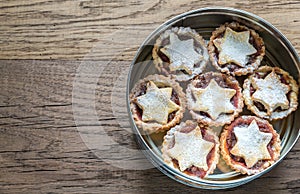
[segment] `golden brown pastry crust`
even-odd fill
[[[130,96],[130,106],[132,113],[132,115],[134,119],[137,126],[143,129],[146,133],[151,133],[155,132],[155,133],[167,130],[179,123],[183,116],[184,110],[185,112],[186,102],[186,98],[184,93],[182,89],[178,83],[174,80],[168,77],[162,75],[158,75],[157,74],[153,75],[150,75],[141,80],[139,80],[131,91]],[[136,98],[141,95],[141,88],[145,88],[143,89],[146,90],[146,86],[149,81],[151,81],[155,83],[159,88],[164,87],[171,87],[176,93],[178,97],[178,100],[180,108],[176,111],[174,116],[173,116],[172,120],[168,121],[168,123],[164,125],[160,123],[154,121],[152,122],[146,122],[142,120],[139,112],[141,111],[138,106],[136,102]]]
[[[243,96],[248,109],[250,110],[256,115],[262,118],[264,118],[270,120],[274,120],[281,119],[287,116],[292,112],[296,110],[298,105],[298,96],[299,88],[296,81],[294,80],[292,76],[289,75],[289,73],[277,67],[263,66],[262,66],[251,75],[244,81],[243,88]],[[290,89],[289,94],[288,92],[287,97],[289,101],[289,108],[285,110],[279,111],[273,111],[270,115],[266,112],[261,110],[256,106],[252,96],[253,92],[250,90],[253,90],[252,84],[254,76],[255,77],[261,76],[264,77],[272,71],[274,71],[277,75],[281,75],[282,79],[284,79],[286,83],[286,85],[288,85]]]
[[[234,118],[238,116],[240,112],[242,112],[244,105],[243,101],[242,90],[237,80],[233,77],[232,76],[216,72],[208,72],[195,77],[187,87],[186,93],[188,108],[189,109],[192,116],[197,122],[205,124],[211,126],[221,126],[225,124],[229,124]],[[235,110],[231,113],[224,114],[220,114],[218,118],[214,120],[210,117],[204,114],[202,114],[198,111],[193,110],[192,103],[196,103],[193,94],[193,88],[198,88],[199,83],[205,82],[209,82],[212,78],[213,79],[217,81],[220,80],[225,83],[226,87],[227,88],[236,90],[235,94],[232,98],[234,102],[234,103],[230,102],[234,105]],[[215,102],[213,103],[217,103],[219,102]]]
[[[210,59],[215,67],[222,72],[236,76],[247,75],[245,74],[251,73],[256,69],[257,69],[263,59],[263,58],[265,54],[265,48],[263,40],[254,30],[240,24],[236,22],[232,22],[230,23],[226,23],[222,25],[213,32],[209,42],[208,45],[208,49],[210,57]],[[226,28],[227,27],[228,27],[235,31],[239,32],[244,31],[249,31],[250,33],[250,39],[252,42],[252,44],[257,51],[255,54],[251,55],[251,61],[243,67],[239,67],[238,65],[232,63],[230,64],[220,65],[218,61],[219,60],[218,55],[218,50],[214,44],[214,40],[224,35]]]
[[[231,124],[224,127],[220,137],[220,148],[221,154],[226,163],[233,169],[244,174],[249,174],[247,175],[255,174],[262,171],[267,168],[276,161],[277,161],[280,155],[281,147],[281,141],[279,135],[273,128],[273,126],[266,120],[253,116],[242,116],[235,119]],[[233,141],[237,141],[230,137],[235,137],[233,133],[234,127],[239,126],[244,126],[247,125],[248,127],[253,120],[255,120],[261,131],[262,128],[272,134],[272,138],[269,144],[272,151],[271,159],[264,160],[260,160],[261,163],[258,165],[259,161],[252,168],[247,168],[244,162],[235,160],[230,152],[230,147],[232,148],[236,142]],[[253,140],[248,139],[252,142]],[[228,145],[231,143],[233,145]]]
[[[159,71],[160,72],[166,75],[170,75],[171,77],[176,79],[178,81],[187,81],[199,74],[202,73],[207,64],[209,60],[209,57],[205,41],[204,40],[197,32],[189,27],[174,27],[170,29],[163,32],[156,41],[156,42],[152,51],[152,54],[155,66]],[[166,46],[164,42],[170,38],[170,33],[173,33],[180,37],[181,36],[187,37],[194,40],[194,49],[197,49],[199,53],[204,57],[200,58],[196,65],[194,63],[194,67],[191,74],[185,73],[187,72],[177,71],[170,71],[169,64],[170,66],[170,62],[166,62],[160,55],[160,51]]]
[[[164,140],[162,146],[162,156],[165,162],[172,167],[177,169],[180,171],[176,160],[169,156],[168,151],[169,150],[173,147],[174,147],[175,142],[175,138],[174,133],[177,131],[184,133],[188,133],[196,129],[197,128],[205,132],[204,136],[202,132],[203,139],[214,143],[214,146],[207,157],[208,165],[208,169],[209,170],[205,171],[194,166],[182,172],[188,175],[194,176],[198,176],[199,178],[203,178],[209,174],[213,173],[219,160],[219,140],[218,136],[214,133],[212,129],[211,129],[206,126],[200,124],[200,125],[196,122],[191,120],[187,120],[187,121],[181,123],[170,129],[164,137]],[[187,146],[186,149],[190,149]]]

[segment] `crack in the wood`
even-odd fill
[[[56,169],[37,169],[35,170],[23,170],[19,172],[24,173],[40,172],[55,172],[60,170]]]
[[[271,7],[278,6],[291,5],[296,5],[300,4],[300,1],[295,1],[297,2],[291,2],[281,3],[273,4],[267,5]]]
[[[5,108],[14,107],[18,107],[22,105],[0,105],[0,108]]]
[[[72,103],[69,103],[65,104],[48,104],[37,106],[32,107],[34,108],[39,108],[54,107],[68,106],[72,105]]]
[[[7,119],[8,118],[21,120],[25,119],[29,119],[41,117],[39,116],[30,116],[20,117],[13,115],[10,116],[0,117],[0,119]],[[42,120],[45,121],[52,121],[50,120]]]

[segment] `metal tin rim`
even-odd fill
[[[138,142],[143,151],[145,155],[153,164],[156,167],[162,172],[171,178],[177,181],[193,187],[205,189],[219,189],[232,188],[246,183],[270,171],[273,168],[268,168],[265,170],[257,174],[251,176],[247,176],[241,179],[230,181],[215,181],[195,179],[184,175],[181,173],[176,172],[176,171],[164,163],[149,146],[142,136],[133,119],[130,109],[130,101],[129,97],[130,91],[130,83],[132,74],[132,70],[135,63],[138,57],[143,51],[143,47],[141,46],[138,50],[130,66],[127,82],[126,97],[127,102],[127,106],[130,122],[133,130],[137,137]],[[234,14],[240,17],[244,17],[252,20],[265,27],[271,33],[278,38],[290,53],[297,68],[298,72],[300,72],[300,59],[297,53],[287,38],[278,30],[271,24],[258,16],[248,12],[241,10],[232,8],[216,7],[208,7],[190,11],[179,15],[167,21],[154,30],[145,40],[142,45],[146,45],[156,34],[172,24],[180,20],[183,20],[187,17],[196,14],[202,14],[223,13]],[[294,146],[297,142],[300,136],[300,129],[298,129],[298,133],[295,141],[291,143],[289,147],[284,154],[280,156],[280,159],[273,164],[273,167],[279,163],[285,158],[287,154]]]

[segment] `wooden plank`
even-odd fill
[[[0,65],[1,70],[0,83],[1,98],[0,112],[0,193],[36,193],[43,192],[63,193],[67,192],[74,193],[171,193],[203,192],[200,190],[188,187],[170,179],[154,168],[146,170],[127,170],[119,168],[105,162],[107,155],[97,156],[96,151],[90,150],[78,132],[83,126],[76,127],[71,103],[72,99],[73,83],[81,63],[77,61],[69,61],[9,60],[1,60]],[[133,149],[137,148],[132,134],[120,127],[110,105],[104,106],[102,105],[110,102],[113,89],[123,73],[121,66],[128,66],[127,62],[110,62],[110,68],[105,69],[101,75],[87,74],[84,85],[91,85],[93,79],[98,78],[95,96],[99,100],[96,104],[101,124],[91,123],[91,128],[94,124],[99,127],[104,127],[108,135],[123,146]],[[226,190],[226,193],[247,193],[247,191],[262,193],[269,191],[273,193],[299,193],[299,156],[300,146],[298,142],[284,161],[269,173],[250,183],[235,189]],[[91,61],[84,64],[89,68],[95,68],[107,63],[106,61]],[[87,99],[86,90],[82,90],[81,97]],[[82,105],[81,109],[83,113],[87,110],[87,106]],[[121,111],[120,115],[126,117],[126,110]],[[86,120],[85,114],[78,116]],[[109,154],[117,154],[112,149]],[[204,191],[209,194],[216,192]],[[122,101],[122,96],[116,98]]]
[[[295,0],[281,2],[277,0],[261,1],[257,0],[253,1],[223,1],[219,0],[211,1],[190,1],[186,0],[164,1],[160,0],[152,1],[134,1],[130,0],[98,1],[87,0],[83,1],[75,1],[71,0],[61,1],[57,0],[53,1],[45,0],[23,1],[6,1],[2,0],[0,4],[0,19],[1,23],[0,38],[0,59],[83,59],[90,52],[93,47],[108,41],[106,38],[111,38],[111,34],[116,33],[115,35],[120,40],[126,40],[131,37],[128,28],[135,29],[139,29],[135,37],[136,41],[123,41],[126,45],[120,48],[133,47],[138,46],[148,35],[152,31],[161,24],[174,16],[194,9],[212,6],[232,7],[245,10],[258,15],[267,20],[280,30],[292,43],[299,53],[300,38],[299,34],[300,22],[300,16],[298,13],[300,9],[300,5],[299,1]],[[108,56],[114,55],[114,49],[109,49],[97,57],[98,60],[104,59]],[[134,55],[135,50],[131,50],[129,54]],[[124,29],[121,33],[117,33]]]

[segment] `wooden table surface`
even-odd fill
[[[86,0],[32,0],[28,1],[14,0],[0,0],[0,167],[0,193],[193,193],[215,193],[215,192],[192,188],[173,181],[151,165],[136,149],[135,141],[128,125],[124,92],[127,71],[138,47],[151,31],[170,18],[190,10],[211,6],[223,6],[241,9],[251,12],[269,21],[289,39],[299,54],[300,50],[300,0],[281,1],[277,0],[230,1],[168,0],[102,0],[98,1]],[[300,193],[300,144],[299,141],[284,160],[269,173],[245,185],[216,193]]]

